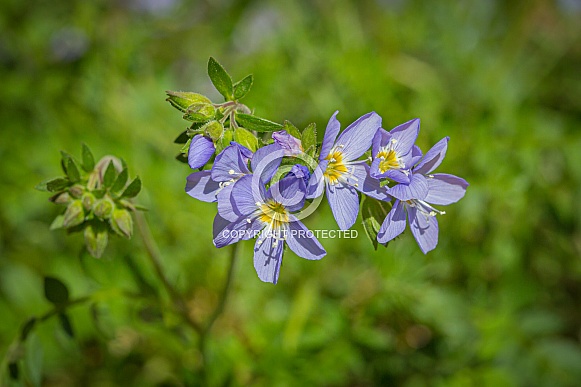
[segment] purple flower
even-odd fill
[[[210,138],[199,134],[192,138],[189,148],[188,153],[188,162],[189,166],[193,169],[197,169],[203,167],[209,160],[214,153],[215,152],[215,148],[214,144]]]
[[[344,230],[349,228],[355,223],[359,210],[359,200],[357,190],[373,197],[383,200],[388,198],[386,190],[381,187],[379,181],[369,176],[369,167],[364,160],[357,161],[370,147],[375,134],[381,125],[381,117],[374,112],[366,114],[347,127],[339,136],[340,124],[336,117],[338,111],[333,114],[328,123],[321,148],[318,166],[311,177],[308,189],[308,198],[314,198],[320,196],[323,192],[323,187],[326,187],[326,193],[331,209],[339,227]]]
[[[214,220],[214,245],[219,248],[239,241],[258,237],[254,249],[254,266],[259,277],[262,281],[277,284],[283,254],[284,242],[299,256],[311,260],[319,260],[327,253],[314,236],[291,212],[301,210],[304,204],[306,188],[303,179],[292,176],[286,177],[275,183],[267,190],[257,177],[249,176],[244,176],[235,183],[233,190],[235,192],[225,204],[230,206],[231,213],[241,214],[233,221],[225,220],[219,213]]]
[[[412,149],[419,133],[420,119],[414,119],[396,127],[389,132],[383,129],[379,129],[374,138],[372,144],[372,154],[373,160],[371,166],[371,176],[377,178],[388,178],[397,182],[406,184],[410,184],[410,169],[412,165]]]
[[[438,242],[438,224],[436,216],[446,214],[431,205],[446,205],[456,202],[464,196],[468,183],[462,178],[447,174],[431,174],[431,172],[439,166],[445,156],[449,138],[445,137],[430,149],[422,159],[411,170],[412,176],[409,184],[398,184],[387,191],[397,199],[378,232],[378,242],[386,243],[399,235],[405,230],[406,222],[406,212],[412,233],[424,255],[434,249]],[[422,155],[416,146],[413,150],[413,159],[417,160]]]
[[[215,202],[217,193],[241,177],[250,173],[248,166],[248,161],[253,155],[251,151],[238,143],[231,142],[231,145],[225,148],[216,158],[213,166],[211,170],[205,170],[198,172],[194,172],[187,177],[186,192],[191,196],[199,200],[207,202]]]
[[[274,132],[272,135],[274,142],[281,146],[285,152],[285,156],[294,156],[303,153],[302,141],[298,139],[291,135],[284,130],[280,130],[282,131]]]

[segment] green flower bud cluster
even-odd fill
[[[93,155],[89,148],[83,143],[81,163],[67,152],[62,152],[61,165],[65,176],[48,180],[37,185],[36,189],[55,193],[48,199],[53,203],[66,206],[64,213],[55,217],[50,229],[65,229],[70,233],[83,231],[87,251],[93,256],[97,258],[101,257],[108,243],[109,234],[113,233],[129,239],[133,233],[133,222],[130,212],[143,209],[130,201],[141,191],[141,181],[138,176],[130,182],[127,167],[124,161],[112,156],[105,156],[95,163]]]
[[[257,133],[270,132],[281,129],[282,125],[265,119],[254,116],[247,106],[239,102],[251,89],[253,82],[253,76],[249,75],[234,83],[231,77],[222,66],[212,56],[208,63],[208,75],[214,86],[224,98],[225,102],[215,103],[205,96],[194,92],[172,91],[166,91],[168,98],[166,99],[171,105],[182,113],[185,120],[192,122],[190,126],[176,138],[175,143],[184,144],[177,159],[186,163],[192,138],[197,135],[202,135],[212,140],[215,148],[215,154],[219,153],[233,141],[235,141],[255,152],[263,143],[261,138],[257,137]]]

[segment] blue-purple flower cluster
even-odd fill
[[[322,245],[300,220],[304,216],[304,209],[325,195],[339,228],[345,230],[352,228],[358,216],[360,193],[375,200],[393,203],[391,210],[384,219],[377,235],[377,242],[384,244],[401,234],[408,224],[422,252],[426,253],[436,247],[438,240],[438,224],[436,216],[445,213],[433,206],[454,203],[464,196],[468,183],[457,176],[433,172],[444,159],[449,138],[445,137],[424,154],[415,143],[419,133],[419,119],[411,120],[389,131],[383,130],[381,117],[374,112],[362,116],[341,132],[336,111],[329,120],[321,146],[311,163],[302,161],[308,159],[300,140],[283,130],[272,134],[272,143],[259,148],[254,152],[234,141],[216,156],[211,169],[194,172],[187,177],[186,193],[195,198],[207,202],[217,202],[218,212],[214,221],[214,245],[221,247],[256,237],[254,249],[254,266],[261,281],[277,283],[285,244],[301,258],[319,260],[327,253]],[[193,137],[189,148],[188,161],[192,169],[204,168],[215,152],[214,143],[202,135]],[[281,173],[283,165],[288,167],[286,173]]]

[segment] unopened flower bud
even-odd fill
[[[209,137],[214,141],[216,141],[221,138],[224,131],[224,128],[220,122],[216,121],[210,121],[201,128],[207,135]]]
[[[108,243],[108,233],[105,227],[97,227],[93,225],[89,225],[85,228],[84,233],[85,245],[88,251],[93,257],[97,258],[101,257]]]
[[[64,214],[63,227],[66,228],[70,228],[78,225],[83,223],[85,217],[84,214],[83,204],[82,204],[81,200],[74,200],[67,208]]]
[[[87,192],[85,192],[82,197],[81,199],[85,210],[88,211],[89,211],[92,209],[95,202],[95,198],[91,193]]]
[[[57,204],[67,204],[71,201],[71,197],[69,193],[65,191],[63,191],[52,196],[49,200],[54,203]]]
[[[201,94],[189,92],[184,92],[166,91],[168,98],[166,99],[172,106],[181,111],[184,112],[192,105],[198,103],[211,104],[211,100]]]
[[[210,103],[194,103],[186,109],[185,113],[183,116],[184,119],[195,122],[204,122],[209,120],[215,118],[216,114],[216,110],[214,106]]]
[[[93,211],[94,215],[101,219],[107,219],[111,217],[113,212],[114,205],[113,204],[109,199],[105,198],[96,201],[94,206],[93,207]]]
[[[68,189],[71,195],[71,196],[77,199],[81,198],[84,191],[84,187],[80,185],[75,185]]]
[[[122,209],[114,209],[113,216],[110,222],[111,225],[114,230],[121,235],[129,239],[131,238],[133,231],[133,224],[131,215],[128,210]]]

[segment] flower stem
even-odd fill
[[[161,265],[161,257],[157,246],[145,217],[141,212],[136,212],[136,222],[138,230],[142,237],[148,258],[153,266],[156,274],[162,283],[168,294],[174,303],[177,310],[185,322],[189,325],[197,332],[202,334],[202,328],[199,323],[192,318],[189,313],[183,298],[166,276]]]

